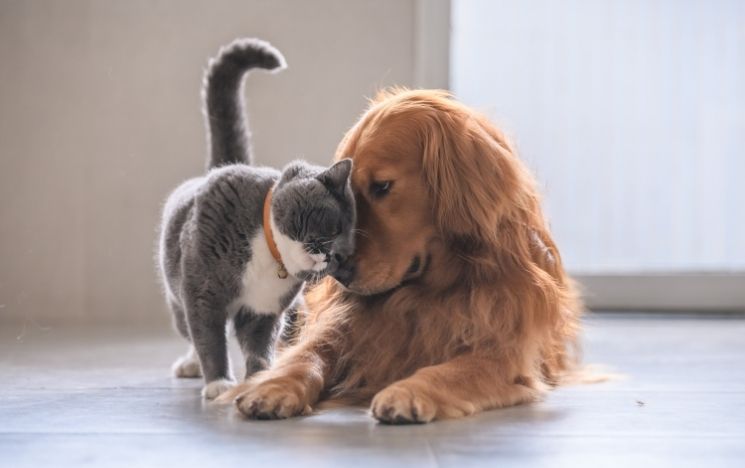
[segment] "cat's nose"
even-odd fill
[[[348,286],[351,282],[355,273],[355,268],[349,257],[345,257],[337,253],[334,256],[334,260],[337,266],[332,273],[332,276],[340,283],[345,286]]]

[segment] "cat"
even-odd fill
[[[351,160],[343,160],[326,169],[300,161],[291,162],[281,171],[251,166],[250,144],[242,94],[243,77],[254,68],[276,71],[285,67],[284,58],[279,51],[266,42],[255,39],[239,39],[221,49],[208,65],[203,86],[204,109],[210,152],[207,175],[186,181],[172,192],[164,206],[159,243],[159,265],[167,302],[173,314],[176,330],[191,343],[189,351],[174,363],[173,372],[178,377],[204,377],[202,396],[212,400],[234,384],[227,349],[226,325],[231,322],[245,359],[246,377],[268,366],[273,356],[275,344],[283,326],[283,314],[298,301],[305,281],[314,280],[334,271],[354,250],[355,204],[350,185]]]

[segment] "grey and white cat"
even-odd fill
[[[217,57],[211,60],[205,76],[203,93],[211,152],[206,175],[186,181],[171,194],[165,203],[160,236],[159,261],[167,301],[173,313],[176,329],[191,342],[189,352],[174,363],[174,374],[179,377],[204,377],[203,397],[213,399],[233,384],[227,348],[226,325],[230,320],[245,358],[247,376],[267,367],[272,358],[276,340],[283,326],[283,315],[299,298],[304,282],[331,272],[352,253],[355,206],[350,184],[351,161],[343,160],[328,168],[317,167],[301,161],[291,163],[281,171],[250,166],[249,135],[243,108],[242,89],[243,77],[251,69],[279,70],[285,67],[284,57],[268,43],[254,39],[240,39],[221,49]],[[265,229],[263,218],[264,205],[271,190],[268,207],[269,229]],[[273,240],[277,250],[270,250]]]

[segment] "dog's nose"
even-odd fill
[[[338,254],[334,254],[334,259],[338,266],[333,270],[332,277],[333,277],[344,286],[348,286],[351,282],[354,276],[355,270],[354,265],[350,258],[346,257],[346,258]]]

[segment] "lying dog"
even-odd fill
[[[310,412],[319,401],[371,402],[372,416],[385,423],[413,423],[466,416],[484,410],[534,401],[572,372],[576,361],[573,351],[582,307],[575,286],[563,269],[559,254],[546,225],[533,179],[503,134],[484,118],[442,92],[393,89],[378,96],[358,123],[348,132],[338,148],[337,157],[354,159],[352,182],[358,209],[357,251],[351,260],[332,278],[317,285],[307,295],[308,316],[295,344],[281,354],[273,366],[230,392],[239,410],[250,418],[285,418]]]

